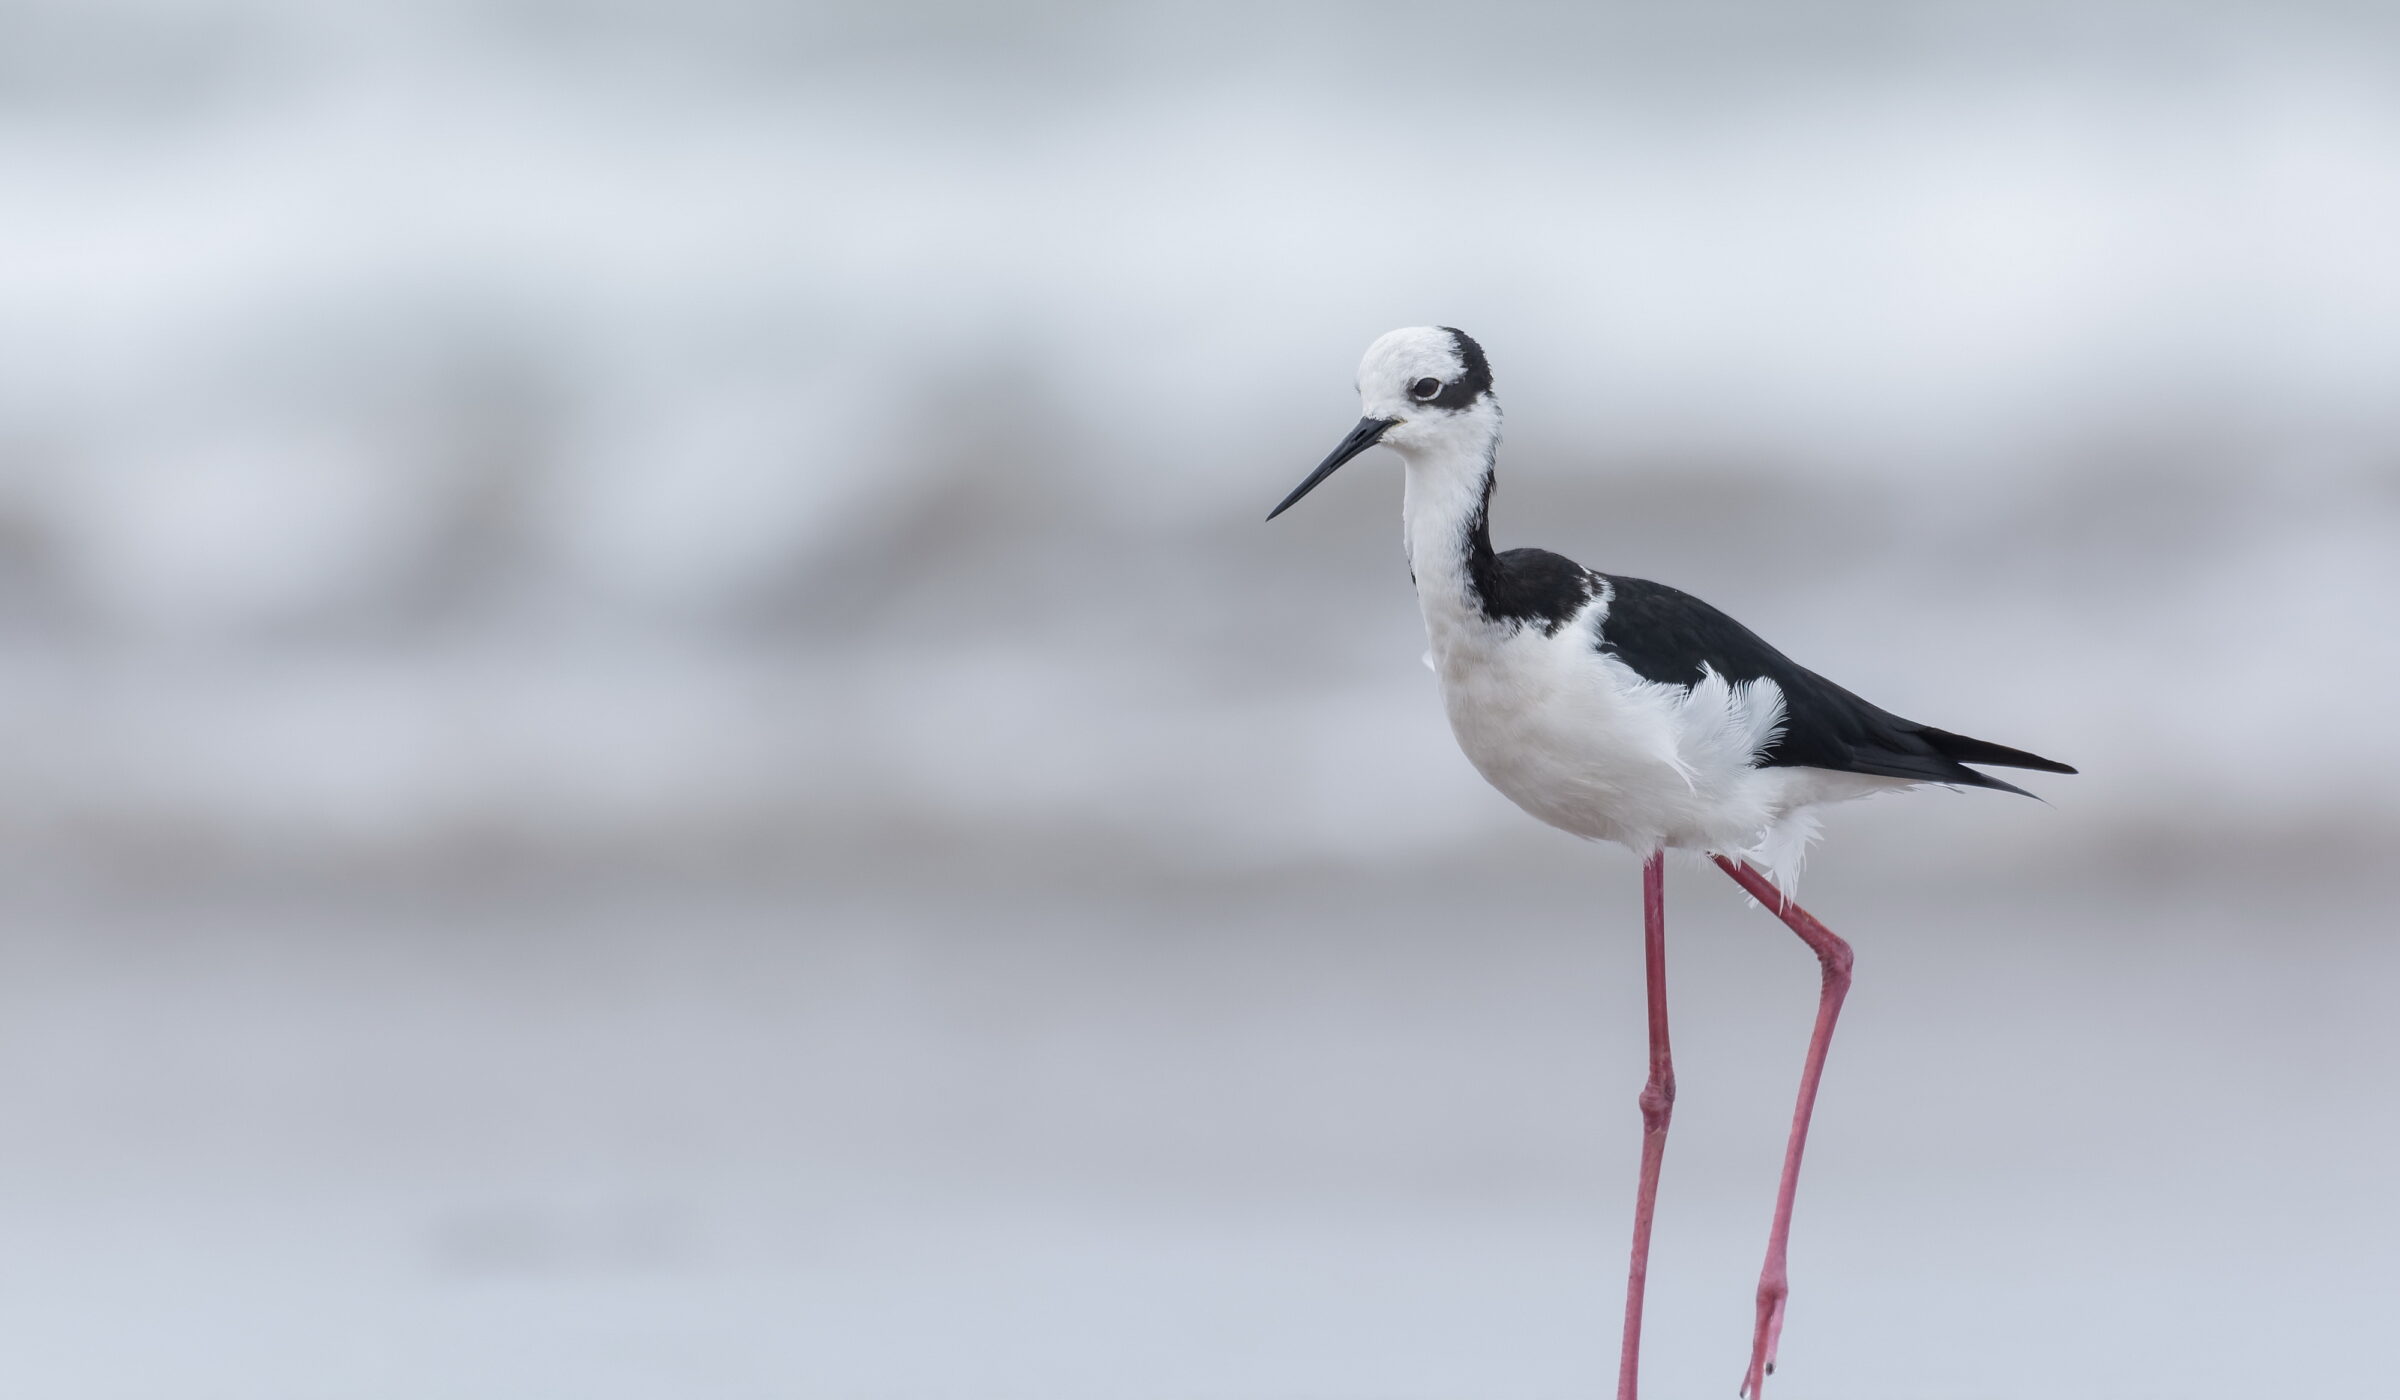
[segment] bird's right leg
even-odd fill
[[[1742,861],[1719,854],[1711,858],[1760,903],[1774,912],[1818,957],[1821,967],[1820,1003],[1803,1067],[1757,1298],[1757,1310],[1751,1358],[1740,1394],[1746,1400],[1760,1400],[1765,1375],[1773,1373],[1788,1291],[1788,1242],[1798,1176],[1822,1073],[1839,1012],[1851,984],[1853,958],[1852,947],[1782,893],[1767,877]]]
[[[1639,1352],[1648,1257],[1660,1169],[1676,1089],[1669,1046],[1664,960],[1663,849],[1650,854],[1643,869],[1647,1011],[1650,1052],[1648,1078],[1638,1100],[1644,1127],[1620,1365],[1619,1400],[1637,1400]]]

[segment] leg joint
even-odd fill
[[[1676,1095],[1675,1081],[1671,1069],[1663,1068],[1653,1073],[1637,1100],[1644,1121],[1645,1131],[1655,1132],[1663,1129],[1669,1120]]]

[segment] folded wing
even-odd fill
[[[2025,790],[1965,765],[1976,764],[2072,774],[2075,768],[2031,753],[1907,720],[1883,710],[1797,664],[1734,619],[1700,599],[1653,581],[1603,574],[1612,596],[1596,644],[1648,681],[1691,687],[1712,670],[1732,683],[1769,678],[1782,690],[1785,706],[1783,732],[1762,754],[1762,766],[1806,767],[2021,793]]]

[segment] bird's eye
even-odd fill
[[[1427,377],[1416,381],[1411,387],[1410,391],[1413,397],[1421,400],[1434,398],[1441,390],[1442,384],[1438,379]]]

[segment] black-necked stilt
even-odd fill
[[[1674,1092],[1664,989],[1663,852],[1670,847],[1702,851],[1799,935],[1819,959],[1824,975],[1771,1225],[1743,1394],[1756,1398],[1774,1364],[1787,1293],[1786,1248],[1798,1173],[1827,1049],[1850,980],[1851,948],[1785,894],[1825,804],[1928,783],[2023,792],[1966,764],[2075,773],[2067,764],[1895,717],[1792,662],[1736,621],[1696,597],[1644,580],[1600,573],[1538,548],[1494,552],[1487,529],[1501,419],[1483,349],[1455,328],[1393,330],[1368,348],[1357,375],[1364,416],[1346,438],[1267,518],[1281,514],[1351,458],[1380,443],[1405,461],[1404,541],[1450,723],[1467,758],[1501,792],[1542,821],[1584,837],[1622,843],[1643,857],[1650,1073],[1639,1100],[1644,1126],[1619,1381],[1620,1400],[1636,1396],[1641,1317],[1653,1211]]]

